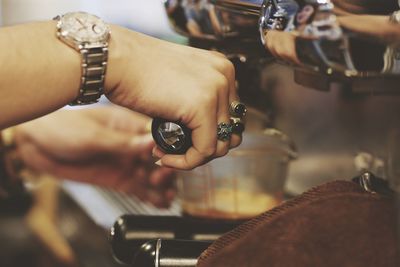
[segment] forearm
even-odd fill
[[[38,117],[55,110],[65,105],[77,96],[81,74],[79,53],[68,47],[57,39],[56,32],[55,22],[41,22],[8,27],[0,29],[0,129],[27,120]]]
[[[80,53],[56,38],[56,22],[48,21],[19,25],[10,27],[0,28],[0,129],[47,114],[68,104],[78,96],[81,76],[81,58]],[[128,31],[117,26],[111,25],[112,34],[109,44],[108,68],[105,81],[106,93],[118,84],[118,78],[122,68],[120,60],[121,54],[125,54],[126,41],[124,37]],[[129,31],[131,35],[135,33]]]
[[[398,46],[400,43],[400,30],[397,24],[389,23],[389,16],[383,16],[361,15],[351,15],[345,16],[338,17],[340,23],[342,27],[358,34],[386,44],[389,44]]]

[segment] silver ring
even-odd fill
[[[235,117],[239,117],[241,118],[245,116],[247,112],[247,107],[242,103],[238,101],[234,101],[230,104],[230,108],[229,108],[231,115]]]
[[[241,135],[244,131],[245,129],[245,125],[242,119],[241,118],[231,117],[230,120],[232,128],[232,133]]]
[[[223,141],[227,141],[231,138],[232,132],[232,125],[227,123],[219,123],[217,129],[217,136],[218,140]]]

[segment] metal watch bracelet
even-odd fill
[[[103,93],[104,89],[104,83],[106,70],[107,66],[108,50],[108,45],[107,43],[100,46],[98,45],[95,46],[91,45],[83,45],[80,51],[82,58],[82,75],[78,98],[69,104],[71,105],[83,105],[97,103],[99,99]]]

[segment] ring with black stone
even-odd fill
[[[243,119],[239,118],[231,117],[230,122],[231,120],[232,129],[232,133],[241,135],[244,131],[245,129],[245,125],[242,120]]]
[[[242,103],[238,101],[234,101],[230,104],[230,108],[229,109],[232,116],[242,118],[246,115],[247,111],[247,107]]]
[[[217,136],[218,140],[223,141],[227,141],[231,138],[232,132],[232,125],[228,123],[219,123],[217,129]]]

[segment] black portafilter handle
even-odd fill
[[[211,242],[182,240],[172,240],[156,239],[144,243],[136,253],[133,258],[131,266],[134,267],[194,267],[197,265],[198,259],[202,252],[206,250],[211,244]]]
[[[124,215],[117,219],[110,232],[110,241],[113,254],[117,261],[127,264],[131,264],[134,256],[140,249],[142,245],[150,240],[158,239],[167,240],[178,240],[205,241],[211,242],[240,225],[244,221],[203,219],[185,216],[181,217],[175,216],[159,216],[137,215]],[[181,253],[187,253],[183,251]]]
[[[152,122],[152,130],[151,128],[153,138],[158,146],[167,154],[185,154],[186,152],[192,145],[191,133],[192,131],[180,122],[173,122],[160,118],[154,118]]]

